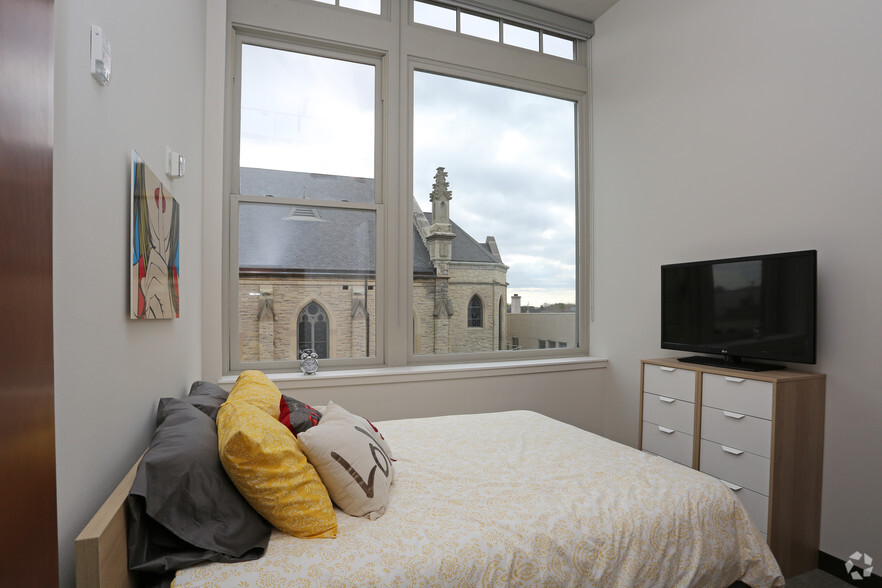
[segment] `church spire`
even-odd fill
[[[447,179],[447,173],[443,167],[438,167],[435,176],[435,180],[430,197],[432,204],[432,224],[428,228],[425,241],[432,262],[436,269],[436,276],[449,276],[449,264],[452,258],[452,241],[455,237],[450,220],[449,209],[449,202],[452,196]]]
[[[446,225],[450,225],[449,202],[452,197],[452,193],[449,189],[449,184],[447,180],[447,173],[444,167],[437,167],[432,190],[430,194],[430,200],[432,203],[432,220],[433,224]],[[447,231],[451,230],[447,227]]]

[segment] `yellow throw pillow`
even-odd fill
[[[248,403],[227,401],[221,406],[217,419],[219,456],[224,469],[236,487],[254,509],[278,529],[293,536],[306,538],[335,537],[337,529],[336,516],[328,493],[317,473],[297,446],[295,437],[285,426],[266,413]]]
[[[279,389],[263,372],[256,370],[248,370],[241,373],[228,397],[228,402],[244,402],[254,406],[278,420],[280,413],[280,404],[282,395]]]

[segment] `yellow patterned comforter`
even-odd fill
[[[738,579],[753,587],[784,585],[776,560],[740,502],[723,483],[701,473],[611,441],[533,412],[512,412],[397,420],[377,424],[396,456],[396,476],[386,514],[376,520],[349,517],[337,509],[339,535],[333,539],[298,539],[274,530],[266,555],[259,560],[234,564],[205,564],[180,571],[173,585],[178,588],[197,586],[402,586],[715,586],[726,587]]]

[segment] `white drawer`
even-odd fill
[[[700,470],[713,476],[750,489],[766,496],[769,494],[770,464],[770,459],[741,450],[702,439],[700,446]]]
[[[738,377],[724,376],[704,373],[702,381],[702,405],[771,420],[772,414],[773,387],[772,383]]]
[[[733,492],[739,499],[754,521],[760,532],[767,535],[768,513],[768,497],[753,491],[745,487],[723,480],[723,481]]]
[[[692,435],[694,431],[694,403],[648,393],[644,393],[643,414],[643,419],[652,423],[674,429]]]
[[[648,364],[644,364],[644,391],[661,396],[670,397],[694,403],[695,399],[695,371]]]
[[[767,458],[771,457],[771,421],[729,411],[703,406],[701,422],[701,438],[747,451]]]
[[[642,448],[650,452],[672,460],[688,467],[692,467],[693,436],[670,428],[643,421]]]

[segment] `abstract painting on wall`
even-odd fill
[[[162,319],[179,317],[180,234],[180,212],[179,205],[170,192],[133,149],[132,154],[131,211],[131,305],[130,316],[134,319]]]

